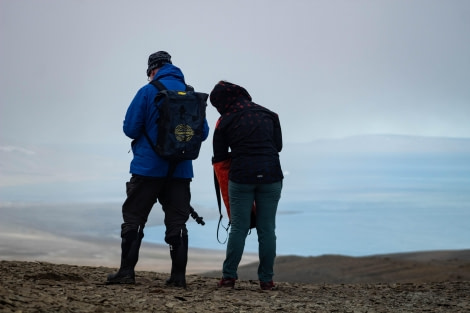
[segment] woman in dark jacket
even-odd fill
[[[213,138],[213,164],[231,158],[228,190],[230,207],[231,223],[231,228],[227,245],[226,258],[223,264],[223,275],[218,287],[233,287],[237,278],[237,269],[242,256],[245,244],[245,240],[250,228],[250,218],[253,201],[256,205],[256,227],[259,245],[259,257],[260,261],[258,272],[261,288],[267,290],[275,288],[272,278],[276,248],[275,221],[277,208],[281,193],[283,177],[278,153],[282,150],[282,136],[280,122],[277,114],[253,102],[250,95],[243,87],[221,80],[214,88],[210,95],[210,101],[221,115],[217,122]]]

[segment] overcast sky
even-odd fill
[[[256,102],[280,113],[285,142],[301,142],[315,139],[367,134],[403,134],[433,136],[470,137],[470,1],[466,0],[282,0],[121,1],[67,0],[1,0],[0,5],[0,143],[49,143],[72,142],[81,143],[128,142],[122,131],[122,123],[127,107],[138,89],[147,83],[145,72],[149,54],[159,50],[167,50],[172,56],[173,63],[183,70],[187,81],[198,90],[209,93],[217,81],[225,79],[246,87]],[[218,116],[216,111],[209,103],[208,120],[212,129]]]

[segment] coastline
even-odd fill
[[[10,261],[48,262],[47,263],[118,268],[120,260],[120,240],[107,238],[74,238],[54,235],[43,231],[34,230],[22,231],[6,231],[2,224],[2,230],[0,234],[0,259]],[[171,260],[167,246],[145,242],[143,241],[136,270],[141,270],[168,273],[171,268]],[[211,271],[221,268],[225,255],[225,251],[192,248],[190,247],[188,253],[188,259],[187,274],[193,274]],[[241,265],[256,262],[258,258],[256,254],[244,254]]]
[[[436,280],[440,281],[453,280],[470,280],[470,249],[464,250],[442,250],[370,255],[371,256],[355,257],[340,255],[324,255],[308,257],[289,255],[277,257],[275,267],[276,279],[283,281],[312,282],[351,282],[363,280],[368,281],[376,279],[380,281],[397,280],[404,281],[415,280],[419,281]],[[110,268],[118,268],[120,261],[120,239],[113,238],[58,236],[47,231],[30,228],[19,228],[0,221],[0,260],[9,261],[45,262],[49,263]],[[196,274],[220,278],[220,272],[225,256],[225,250],[198,249],[189,247],[187,275]],[[171,261],[167,246],[143,241],[136,270],[163,273],[170,273]],[[249,280],[256,280],[258,255],[253,253],[244,253],[239,270],[240,279]]]
[[[52,204],[0,205],[0,260],[13,261],[47,262],[57,264],[118,268],[120,261],[120,242],[118,228],[121,222],[117,205],[106,203],[98,204]],[[435,261],[450,262],[457,259],[466,265],[462,269],[466,278],[469,271],[467,265],[470,261],[469,247],[460,250],[399,252],[388,254],[379,254],[357,257],[345,255],[322,255],[306,257],[295,255],[277,255],[275,271],[278,278],[288,279],[298,275],[307,278],[306,272],[310,272],[313,278],[319,272],[327,271],[334,267],[342,268],[343,272],[337,271],[335,275],[344,278],[353,264],[361,264],[366,261],[370,264],[388,264],[387,270],[394,271],[394,266],[390,261],[397,261],[398,270],[403,270],[399,266],[418,267],[422,265],[415,263]],[[213,249],[191,248],[191,235],[190,237],[187,274],[219,273],[225,258],[225,246],[218,250]],[[171,262],[167,245],[148,242],[144,237],[136,270],[166,273],[170,272]],[[249,279],[256,278],[256,270],[258,258],[257,253],[244,252],[240,265],[240,276]],[[155,210],[148,226],[155,226],[162,220],[159,211]],[[365,268],[364,272],[366,276],[370,268]],[[245,277],[244,273],[246,267],[246,273],[252,273]]]
[[[85,266],[98,266],[114,268],[118,268],[120,263],[121,243],[119,236],[119,230],[121,223],[120,205],[115,203],[72,203],[64,204],[60,203],[46,204],[42,203],[34,204],[8,204],[2,203],[0,209],[0,259],[12,261],[34,261]],[[144,239],[139,256],[139,261],[135,270],[146,270],[166,273],[170,271],[171,261],[167,245],[151,243]],[[215,270],[221,268],[225,255],[225,250],[191,248],[191,241],[189,244],[187,274],[192,274]],[[160,225],[163,220],[162,211],[157,209],[152,211],[147,227]],[[257,254],[245,253],[242,260],[241,265],[257,261]]]

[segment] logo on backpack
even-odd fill
[[[191,140],[194,134],[194,132],[192,128],[188,125],[184,124],[179,124],[181,125],[177,125],[175,129],[175,135],[177,140],[181,142],[186,142]]]
[[[208,94],[197,92],[190,86],[186,86],[186,91],[167,90],[163,84],[158,81],[153,81],[150,83],[160,90],[155,99],[155,104],[158,108],[159,113],[159,117],[156,122],[158,125],[157,143],[153,144],[147,134],[145,134],[154,151],[160,156],[170,161],[194,160],[198,157],[203,138],[203,131],[206,113]]]

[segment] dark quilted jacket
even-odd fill
[[[219,82],[210,93],[210,101],[221,115],[217,122],[213,137],[213,163],[232,158],[229,176],[230,180],[239,183],[253,184],[260,183],[273,183],[283,179],[279,157],[279,153],[282,149],[282,136],[280,122],[277,114],[253,102],[250,95],[243,87],[226,82]]]

